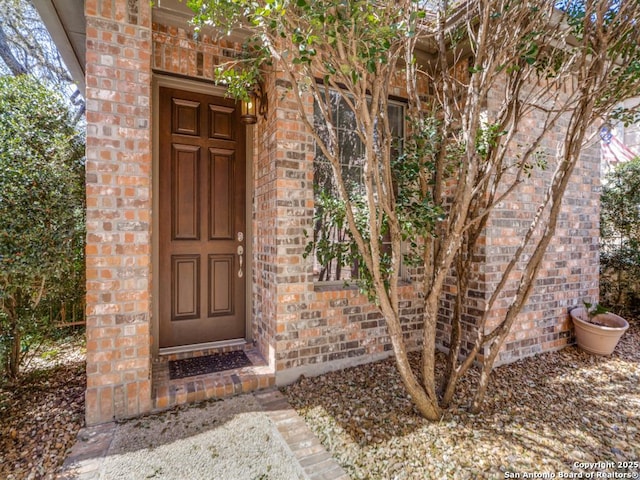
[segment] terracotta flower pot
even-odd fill
[[[628,329],[629,325],[625,319],[612,313],[605,313],[596,315],[592,319],[593,323],[589,321],[589,317],[586,309],[581,307],[570,310],[570,315],[573,321],[575,329],[577,343],[579,347],[588,352],[599,355],[610,355],[613,351],[624,332]]]

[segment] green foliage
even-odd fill
[[[640,157],[629,162],[619,165],[615,170],[608,174],[604,183],[601,199],[600,227],[601,231],[600,262],[601,272],[601,301],[609,307],[635,315],[640,313],[640,248]]]
[[[439,151],[440,143],[438,136],[437,121],[429,117],[415,123],[401,153],[391,162],[396,191],[396,213],[406,250],[403,256],[405,266],[416,267],[422,262],[424,242],[420,240],[433,234],[436,223],[444,218],[445,210],[434,202],[429,189],[425,188],[425,172],[433,175],[435,158]],[[305,257],[315,252],[316,259],[323,268],[319,273],[319,282],[331,277],[331,272],[326,271],[334,263],[338,269],[356,267],[350,278],[355,280],[361,290],[373,300],[375,296],[372,273],[367,269],[347,224],[345,202],[335,197],[335,193],[321,189],[315,196],[314,237],[306,246]],[[368,225],[370,220],[365,197],[358,189],[354,189],[350,199],[358,230],[367,243],[371,242]],[[392,271],[392,258],[388,243],[388,221],[385,217],[379,240],[380,250],[379,267],[387,280]],[[340,278],[339,271],[336,277]]]
[[[626,128],[627,127],[633,124],[640,123],[640,112],[632,110],[622,107],[618,107],[612,110],[610,117],[613,119],[622,122]]]
[[[236,62],[232,67],[217,69],[217,79],[230,87],[230,94],[236,98],[243,98],[261,76],[260,68],[269,63],[275,51],[295,65],[311,67],[323,46],[333,46],[347,38],[354,39],[350,46],[351,59],[349,63],[334,63],[332,59],[324,59],[313,65],[318,76],[325,77],[337,74],[355,83],[362,79],[363,69],[369,73],[375,73],[380,65],[387,65],[389,58],[389,51],[396,46],[398,38],[415,36],[419,23],[425,16],[425,11],[416,8],[409,16],[400,9],[389,9],[384,2],[329,0],[312,1],[304,0],[265,0],[261,3],[250,0],[188,0],[187,4],[195,13],[193,20],[197,33],[205,26],[212,26],[228,33],[239,27],[249,27],[251,33],[245,43],[247,55],[240,65]],[[289,48],[274,44],[277,38],[288,42]],[[319,65],[323,71],[316,70]]]
[[[624,11],[624,7],[629,8],[634,2],[623,2],[619,0],[607,0],[597,7],[598,15],[602,15],[602,29],[608,32],[616,32],[615,41],[609,42],[606,51],[607,58],[616,60],[617,66],[613,71],[607,89],[602,91],[595,100],[597,105],[616,104],[615,100],[626,87],[640,81],[640,48],[638,48],[635,14]],[[592,11],[587,14],[587,9],[593,6],[583,0],[564,0],[557,3],[557,7],[566,12],[567,23],[571,26],[573,35],[580,40],[593,33],[595,22],[589,21],[595,15]],[[614,118],[622,118],[626,124],[632,123],[630,118],[638,118],[636,113],[630,113],[624,109],[620,108],[614,114]],[[595,52],[602,48],[596,41],[589,45],[589,51]],[[639,3],[635,2],[636,9]],[[630,15],[633,20],[629,22]],[[600,38],[601,33],[595,37]]]
[[[375,290],[373,286],[373,275],[367,268],[362,256],[354,240],[353,234],[348,227],[346,217],[346,206],[345,202],[334,196],[331,192],[321,189],[317,193],[315,198],[316,204],[314,215],[314,235],[305,248],[304,258],[314,254],[321,269],[318,275],[318,281],[324,281],[333,278],[344,279],[345,285],[354,284],[373,301],[375,300]],[[365,197],[359,193],[353,193],[350,199],[352,209],[355,215],[357,229],[366,241],[371,242],[368,227],[370,217],[366,204]],[[391,271],[391,257],[388,250],[384,248],[386,228],[383,228],[381,237],[377,240],[382,249],[379,265],[386,279]],[[332,272],[333,267],[336,271]]]
[[[74,302],[83,295],[84,191],[83,139],[73,125],[71,117],[60,97],[28,76],[0,77],[0,358],[12,377],[17,374],[21,354],[28,348],[29,342],[39,340],[47,334],[53,320],[48,313],[52,307],[62,302]]]
[[[596,303],[595,304],[584,301],[582,301],[588,314],[590,320],[592,320],[595,316],[610,312],[607,308],[600,304]]]
[[[500,137],[507,133],[500,124],[492,124],[483,126],[478,130],[478,134],[476,140],[476,151],[480,156],[481,158],[486,160],[489,156],[492,149],[498,145]]]
[[[441,205],[437,205],[432,198],[431,191],[427,184],[432,181],[435,170],[436,159],[442,146],[439,136],[438,121],[431,117],[425,117],[415,122],[411,127],[411,134],[405,144],[403,151],[392,164],[393,175],[396,180],[396,209],[403,236],[402,240],[407,243],[408,248],[403,260],[407,266],[417,266],[422,262],[424,242],[420,239],[433,235],[436,223],[444,218],[445,212]],[[459,152],[454,151],[455,145],[449,151],[451,158],[459,156]]]
[[[314,216],[314,232],[313,239],[306,245],[304,258],[314,253],[317,261],[321,267],[319,274],[319,282],[334,277],[339,279],[344,278],[340,271],[344,268],[351,268],[355,265],[361,264],[361,258],[353,242],[353,238],[347,227],[346,218],[346,208],[345,203],[324,189],[320,189],[316,196],[316,206]],[[358,272],[354,271],[349,277],[358,278]],[[335,263],[336,272],[329,271]]]

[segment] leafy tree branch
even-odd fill
[[[198,28],[216,28],[223,34],[238,28],[247,34],[246,56],[219,73],[237,98],[260,78],[285,78],[302,122],[331,167],[340,218],[349,232],[348,238],[361,261],[361,284],[384,315],[401,378],[420,412],[434,421],[455,397],[457,381],[474,362],[480,363],[482,372],[472,408],[479,411],[497,355],[534,288],[546,253],[556,232],[565,192],[597,125],[611,114],[633,118],[634,112],[614,110],[622,100],[636,95],[640,87],[640,36],[634,19],[640,18],[640,4],[633,2],[571,0],[564,2],[488,0],[477,2],[422,2],[406,0],[395,2],[276,0],[190,0]],[[479,282],[478,259],[482,258],[483,244],[497,208],[533,184],[543,192],[526,225],[513,232],[518,242],[496,278],[484,283],[485,297],[472,303],[471,284]],[[400,315],[400,265],[405,261],[416,267],[421,274],[414,279],[424,304],[421,372],[414,372],[409,364]],[[362,149],[362,183],[355,189],[341,166],[343,151],[333,100],[337,96],[354,118],[356,136]],[[407,124],[410,130],[398,157],[388,116],[392,87],[401,89],[407,101]],[[436,378],[436,331],[439,320],[451,324],[444,378]],[[440,318],[440,305],[445,292],[456,292],[451,318]],[[318,115],[308,114],[312,103]],[[473,325],[464,318],[475,317]],[[341,256],[345,249],[334,249]]]

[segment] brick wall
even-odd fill
[[[556,232],[545,256],[531,296],[516,320],[497,360],[497,364],[506,363],[541,352],[559,349],[572,342],[572,325],[567,312],[570,307],[582,305],[582,301],[596,301],[598,297],[599,190],[600,186],[599,151],[595,145],[585,150],[573,173],[563,201]],[[555,169],[555,158],[563,143],[567,121],[565,117],[552,129],[546,132],[539,150],[548,156],[548,167],[545,171],[536,170],[532,177],[517,188],[512,195],[492,212],[485,231],[484,245],[480,253],[481,263],[479,267],[476,303],[473,307],[484,308],[483,300],[492,294],[508,262],[520,244],[522,236],[529,226],[542,202]],[[503,319],[511,302],[520,275],[514,273],[512,281],[508,283],[490,315],[486,330],[491,329]],[[539,114],[526,119],[515,139],[520,145],[527,145],[532,135],[538,135],[545,121]],[[499,108],[501,97],[489,98],[490,107]],[[522,258],[527,259],[531,252],[530,248]]]
[[[86,0],[85,5],[87,24],[87,72],[86,76],[87,138],[86,192],[87,198],[87,363],[86,421],[88,425],[136,415],[150,410],[150,257],[150,194],[151,146],[150,142],[151,46],[149,3],[120,0]]]
[[[598,148],[590,148],[585,151],[573,174],[564,199],[556,233],[545,256],[533,291],[504,345],[497,363],[506,363],[541,352],[560,349],[573,341],[572,325],[568,315],[568,308],[582,305],[582,301],[597,302],[599,289],[599,201],[600,179],[598,174],[600,166]],[[528,226],[543,195],[542,185],[525,185],[510,202],[505,202],[493,215],[487,229],[487,245],[485,266],[486,270],[499,271],[506,263],[504,254],[513,251],[515,247],[505,244],[510,232],[522,230]],[[501,300],[493,317],[495,323],[506,307],[506,301]],[[560,133],[556,131],[550,134],[549,148],[562,139]],[[491,293],[495,280],[486,278],[487,293]],[[550,167],[545,176],[548,180],[553,173]]]
[[[269,294],[269,313],[275,320],[275,335],[268,335],[275,350],[275,364],[278,384],[284,384],[294,380],[301,374],[307,375],[382,358],[390,354],[391,346],[384,321],[375,307],[355,288],[344,288],[340,285],[315,284],[313,272],[313,259],[302,257],[308,240],[304,233],[313,231],[314,197],[313,185],[315,149],[312,138],[307,133],[286,80],[278,77],[271,91],[269,111],[269,128],[257,135],[263,139],[259,172],[262,179],[268,171],[268,180],[259,186],[257,214],[272,228],[268,230],[257,230],[256,241],[265,253],[261,258],[270,258],[270,262],[262,263],[257,259],[254,273],[263,280],[269,278],[270,290],[259,285],[258,290]],[[403,290],[403,317],[409,346],[416,347],[421,340],[419,325],[421,302],[414,294],[414,286],[408,285]],[[306,98],[307,116],[313,115],[313,102],[310,95]],[[267,232],[270,243],[268,252],[261,232]],[[392,92],[398,96],[402,90],[397,86]],[[258,327],[269,322],[266,316]],[[255,305],[258,312],[265,302]],[[273,329],[273,319],[269,325]]]
[[[304,232],[309,226],[313,217],[313,142],[299,118],[298,109],[289,91],[290,85],[278,72],[270,83],[269,121],[264,133],[265,149],[262,153],[259,176],[262,189],[260,198],[266,200],[267,210],[258,207],[260,221],[267,227],[268,243],[260,235],[256,235],[257,250],[264,252],[263,258],[267,261],[255,264],[255,273],[267,281],[269,288],[264,291],[270,300],[270,309],[262,314],[260,325],[268,326],[267,338],[273,355],[272,361],[277,370],[282,369],[282,339],[286,337],[289,326],[308,315],[308,308],[313,299],[313,284],[309,282],[309,267],[303,256],[306,244]],[[256,312],[263,306],[256,304]]]
[[[215,76],[215,67],[219,64],[236,56],[241,50],[241,44],[226,40],[216,40],[205,32],[196,39],[191,30],[174,26],[169,26],[154,22],[152,26],[152,34],[153,48],[152,63],[154,71],[187,77],[212,82]]]
[[[252,248],[253,254],[252,277],[252,331],[253,339],[270,366],[274,368],[275,356],[275,339],[277,328],[276,319],[277,297],[276,263],[277,253],[276,222],[278,197],[276,172],[277,138],[276,130],[278,126],[277,109],[275,104],[268,109],[266,118],[260,118],[258,124],[254,127],[254,160],[252,178],[253,183],[252,220],[253,231]],[[274,103],[277,97],[275,79],[269,77],[264,85],[269,99]]]
[[[276,207],[275,230],[275,271],[272,282],[276,284],[276,366],[279,383],[286,383],[301,374],[315,373],[351,364],[360,363],[388,354],[390,347],[383,320],[372,305],[355,290],[313,283],[311,261],[301,259],[305,241],[301,231],[312,229],[312,188],[311,177],[313,153],[309,150],[304,158],[299,154],[294,162],[286,155],[312,148],[285,89],[276,96],[280,100],[276,106],[275,151],[271,155],[276,190],[273,194]],[[599,184],[597,151],[593,149],[586,151],[575,171],[565,199],[556,236],[551,243],[534,290],[503,347],[498,363],[505,363],[537,353],[561,348],[572,341],[571,325],[567,313],[568,307],[580,304],[583,299],[595,300],[598,294],[598,198]],[[548,170],[516,191],[512,197],[497,208],[487,226],[475,269],[477,274],[471,284],[464,318],[470,328],[474,325],[508,261],[520,242],[519,235],[528,227],[542,198],[554,168],[551,164]],[[404,288],[403,315],[409,348],[417,348],[421,342],[420,321],[423,306],[412,285]],[[489,317],[488,331],[505,316],[512,282]],[[547,135],[543,147],[551,157],[564,136],[561,125]],[[445,287],[441,313],[446,316],[456,295],[455,287]],[[540,119],[531,118],[518,141],[526,145],[530,135],[540,123]],[[442,321],[438,333],[440,346],[447,346],[450,327]],[[309,206],[304,208],[294,200],[306,198]]]
[[[87,424],[145,413],[151,409],[150,369],[151,213],[151,68],[158,72],[211,81],[215,65],[234,55],[241,46],[231,42],[217,42],[205,35],[197,41],[184,29],[151,23],[149,2],[87,0],[87,201],[88,207],[87,278]],[[314,284],[312,258],[302,258],[307,241],[303,232],[313,230],[313,143],[300,119],[286,81],[277,72],[265,80],[270,105],[266,116],[253,127],[253,163],[251,172],[252,266],[251,304],[252,338],[269,364],[277,370],[277,383],[291,382],[300,374],[311,374],[388,356],[391,348],[384,321],[376,310],[356,289]],[[500,363],[566,344],[571,335],[565,309],[585,298],[597,296],[598,180],[597,155],[586,155],[574,175],[559,228],[534,293],[500,356]],[[468,319],[472,323],[513,246],[510,233],[527,225],[541,193],[540,186],[527,185],[496,212],[487,228],[484,250],[477,265],[478,275],[468,307]],[[413,283],[402,287],[402,317],[409,348],[420,347],[422,305]],[[443,299],[443,314],[455,297],[455,289],[447,290]],[[443,322],[439,332],[441,344],[446,344],[447,327]],[[494,313],[497,320],[504,307],[499,305]],[[312,114],[312,101],[308,101],[308,115]],[[399,85],[392,92],[401,97]]]
[[[322,286],[318,285],[311,296],[312,300],[300,314],[283,324],[277,336],[276,364],[278,373],[277,382],[283,384],[293,381],[301,374],[310,375],[384,358],[391,354],[392,348],[384,319],[375,306],[355,288],[344,288],[337,286]],[[409,350],[417,349],[422,341],[421,323],[422,302],[416,295],[413,285],[407,285],[401,289],[401,313],[406,344]]]

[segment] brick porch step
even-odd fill
[[[160,356],[153,362],[152,387],[153,409],[157,411],[167,409],[179,405],[197,402],[208,399],[223,398],[264,389],[275,385],[275,373],[251,343],[234,348],[243,350],[253,365],[213,373],[170,380],[169,371],[169,361],[226,352],[230,351],[230,348],[209,350]]]

